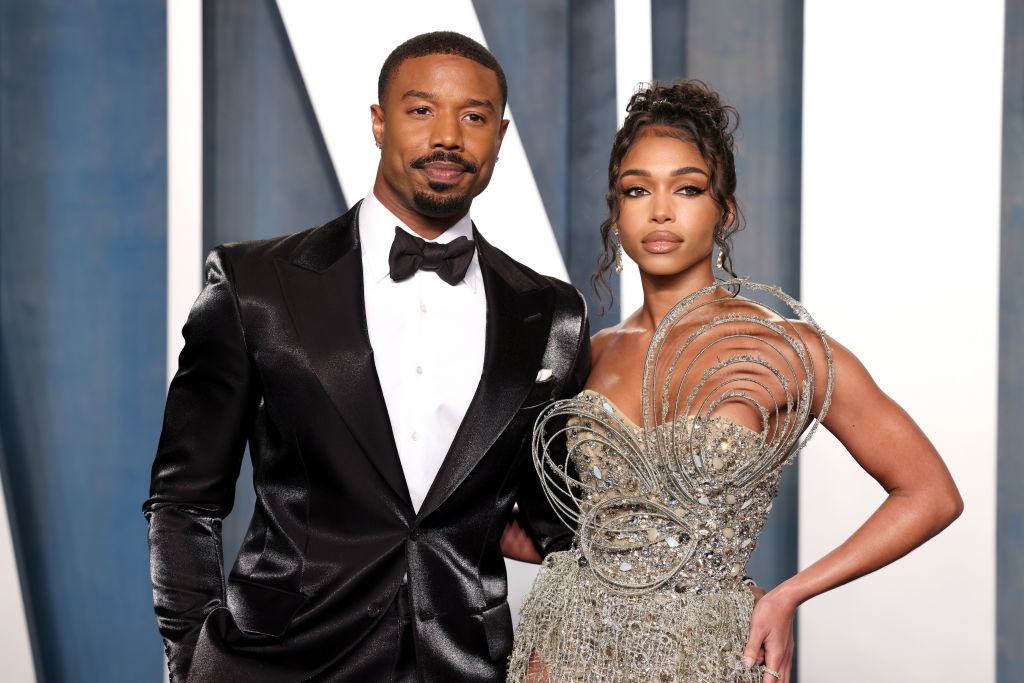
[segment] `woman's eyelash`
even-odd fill
[[[677,191],[687,196],[698,196],[704,193],[707,189],[692,185],[686,185],[681,187]],[[624,196],[631,197],[637,197],[648,193],[647,189],[641,186],[632,186],[627,188],[623,188],[621,192]]]

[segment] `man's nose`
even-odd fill
[[[462,145],[462,133],[456,113],[440,113],[434,120],[432,132],[431,146],[436,148],[453,149],[461,149]]]

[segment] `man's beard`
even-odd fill
[[[418,212],[426,216],[437,218],[445,218],[467,211],[473,198],[467,193],[456,195],[445,194],[454,188],[454,184],[429,181],[428,185],[433,193],[416,190],[413,195],[413,203]],[[439,149],[412,161],[410,166],[415,169],[421,169],[434,162],[445,162],[460,165],[467,173],[476,174],[479,170],[478,164],[464,158],[459,153]]]
[[[413,195],[413,202],[417,212],[423,215],[435,218],[444,218],[463,213],[467,210],[471,202],[471,197],[467,194],[446,195],[430,193],[422,191],[415,191]],[[452,186],[438,183],[430,183],[431,189],[442,191]]]

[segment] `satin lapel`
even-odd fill
[[[326,244],[328,235],[321,235],[306,245],[292,262],[278,261],[277,268],[287,304],[311,368],[365,454],[398,496],[411,510],[412,506],[375,367],[366,327],[361,262],[355,218],[357,207],[346,215],[348,225],[334,226],[336,241]],[[331,251],[342,251],[337,259],[328,265],[324,263]],[[320,230],[332,228],[331,223]]]
[[[458,487],[490,449],[511,421],[534,385],[547,340],[550,324],[550,297],[554,295],[549,288],[541,287],[512,268],[507,258],[476,235],[487,302],[486,345],[483,372],[476,392],[443,463],[418,513],[418,518],[423,518],[439,506]]]

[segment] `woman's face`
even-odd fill
[[[648,133],[632,145],[620,163],[619,188],[620,213],[617,226],[623,249],[639,266],[641,271],[653,275],[676,275],[699,268],[710,268],[710,256],[714,247],[714,232],[723,212],[709,193],[709,168],[695,145],[677,138]]]

